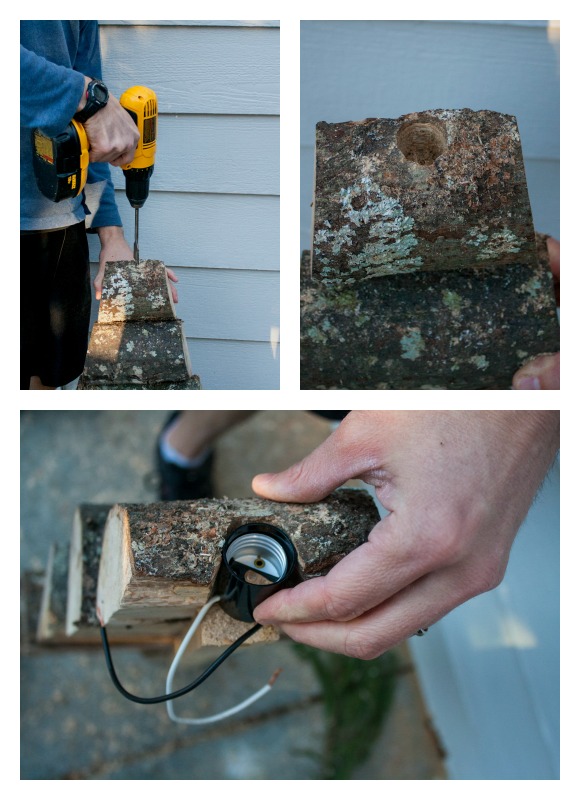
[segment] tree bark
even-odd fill
[[[104,505],[82,504],[75,511],[70,548],[70,555],[68,577],[66,615],[66,631],[69,636],[75,634],[80,628],[98,626],[96,611],[96,594],[99,565],[105,522],[112,505]]]
[[[516,117],[494,112],[464,109],[427,111],[392,119],[378,119],[332,124],[318,123],[316,133],[316,166],[312,252],[302,256],[301,329],[301,389],[469,389],[510,388],[514,372],[535,356],[559,351],[559,333],[553,284],[544,238],[534,233]]]
[[[107,384],[96,383],[92,381],[84,375],[82,375],[77,386],[77,390],[201,390],[202,388],[199,376],[193,375],[188,379],[181,381],[168,382],[166,381],[147,384],[128,384],[123,383]]]
[[[180,320],[167,321],[95,324],[92,331],[83,375],[84,383],[118,385],[125,384],[148,385],[158,383],[177,383],[190,380],[191,368],[187,345]]]
[[[544,236],[538,235],[539,263],[535,266],[507,265],[498,270],[458,270],[394,275],[360,282],[347,290],[303,277],[301,296],[301,389],[510,389],[514,373],[525,363],[537,355],[559,351],[559,332],[552,277],[550,272]]]
[[[353,288],[359,282],[390,275],[428,271],[496,269],[510,265],[537,266],[533,227],[518,129],[514,116],[494,112],[463,109],[426,111],[392,119],[377,119],[331,124],[322,121],[316,125],[316,178],[312,259],[312,278]]]
[[[40,617],[38,641],[52,644],[100,644],[99,622],[96,611],[97,584],[105,525],[111,505],[82,504],[75,512],[70,547],[53,549],[47,571],[50,576],[46,583],[51,591],[45,591],[44,612]],[[137,645],[171,646],[184,635],[188,626],[188,621],[180,619],[134,625],[120,624],[113,619],[107,627],[110,642]],[[237,638],[247,627],[228,617],[220,609],[215,609],[203,620],[191,646],[226,645]],[[264,628],[259,636],[252,637],[252,643],[275,640],[279,635],[271,628]],[[60,557],[54,557],[60,551]]]
[[[300,576],[304,579],[324,574],[345,555],[363,542],[378,519],[378,513],[372,499],[364,491],[340,490],[319,503],[305,505],[276,503],[260,499],[216,499],[136,505],[119,504],[113,508],[107,520],[98,580],[97,605],[105,622],[112,620],[134,624],[144,621],[191,618],[193,609],[201,606],[210,597],[221,560],[221,551],[226,535],[244,523],[254,521],[269,523],[284,530],[291,538],[297,551]]]
[[[157,260],[146,260],[138,264],[134,261],[125,261],[107,262],[104,275],[98,318],[99,323],[154,320],[172,320],[176,318],[175,309],[172,298],[170,284],[164,263]]]
[[[201,389],[199,378],[193,375],[182,321],[176,318],[168,277],[163,261],[147,260],[137,264],[133,261],[108,262],[105,270],[98,319],[92,330],[84,370],[77,386],[77,390],[120,390],[129,389],[196,390]]]

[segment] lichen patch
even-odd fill
[[[505,226],[499,231],[494,232],[490,234],[486,233],[487,228],[486,225],[483,229],[475,228],[471,228],[468,232],[468,236],[465,241],[467,245],[477,248],[476,260],[481,261],[495,259],[509,253],[516,253],[520,251],[525,243],[515,234]]]
[[[412,254],[418,242],[414,232],[414,219],[405,214],[399,201],[383,192],[379,185],[367,177],[362,177],[359,183],[340,189],[341,225],[333,229],[329,220],[325,220],[314,236],[314,249],[320,263],[324,265],[322,271],[322,280],[328,283],[339,277],[348,285],[353,285],[356,278],[364,280],[394,273],[415,271],[422,265],[422,258]],[[355,252],[351,250],[359,232],[362,228],[366,228],[363,248]],[[335,256],[343,256],[339,266],[333,267],[328,257],[329,253]]]
[[[417,328],[409,329],[408,333],[401,337],[400,343],[401,345],[401,357],[413,361],[419,358],[422,354],[426,346],[419,329]]]

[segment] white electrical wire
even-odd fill
[[[217,722],[235,714],[248,707],[270,691],[279,672],[276,672],[267,684],[250,697],[237,705],[220,713],[203,718],[190,718],[180,717],[175,714],[172,701],[168,700],[166,704],[168,715],[172,721],[183,724],[198,725]],[[202,608],[193,622],[181,643],[167,674],[166,683],[166,693],[170,694],[173,690],[173,680],[178,666],[183,654],[202,621],[212,606],[221,600],[221,596],[213,596]]]

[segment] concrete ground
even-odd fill
[[[21,662],[21,779],[253,780],[317,779],[319,766],[312,754],[319,751],[325,735],[325,718],[316,677],[290,641],[244,648],[231,657],[199,691],[176,703],[177,713],[201,715],[230,706],[262,686],[277,666],[284,669],[273,691],[241,714],[212,727],[181,726],[170,721],[163,705],[143,706],[126,701],[110,683],[100,646],[46,646],[34,642],[34,629],[38,608],[38,593],[32,590],[45,571],[50,544],[69,541],[74,510],[79,503],[150,502],[157,499],[152,457],[156,435],[166,416],[166,411],[24,411],[21,417],[21,574],[23,580]],[[218,495],[251,496],[250,479],[258,472],[282,469],[310,451],[330,433],[329,423],[307,412],[261,412],[223,436],[217,448],[215,479]],[[368,759],[352,777],[365,780],[445,778],[441,754],[426,720],[414,669],[406,649],[401,649],[394,705]],[[141,695],[161,693],[172,654],[169,649],[116,648],[115,663],[124,682]],[[205,650],[192,653],[184,662],[185,675],[195,675],[213,656]]]

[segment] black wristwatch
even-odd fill
[[[108,89],[102,81],[96,80],[92,80],[88,85],[86,92],[87,96],[86,104],[83,109],[75,114],[75,119],[81,122],[84,122],[100,110],[105,107],[108,101],[109,95]]]

